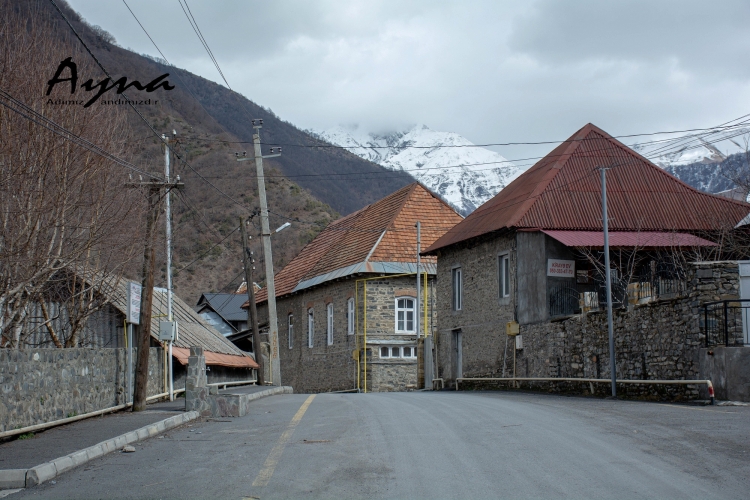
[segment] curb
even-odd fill
[[[278,386],[254,393],[248,394],[248,401],[254,400],[269,396],[280,394],[293,394],[293,388],[290,386]]]
[[[198,412],[193,411],[180,414],[102,442],[87,448],[28,469],[16,469],[0,470],[0,490],[5,489],[31,487],[52,479],[62,473],[94,459],[117,450],[128,444],[148,438],[198,418]]]

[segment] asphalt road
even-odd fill
[[[442,392],[434,393],[338,394],[274,396],[252,403],[250,415],[239,419],[216,419],[193,424],[137,444],[135,454],[114,453],[61,476],[56,481],[13,494],[10,499],[35,498],[434,498],[748,498],[750,491],[750,407],[702,407],[500,392]]]

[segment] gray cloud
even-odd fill
[[[548,1],[524,2],[334,1],[237,1],[215,2],[190,0],[190,7],[233,89],[303,128],[325,128],[339,124],[359,124],[365,129],[384,131],[422,122],[435,129],[458,132],[476,143],[564,139],[589,121],[615,134],[709,126],[744,114],[750,97],[750,76],[743,58],[750,48],[750,3],[740,1],[704,2],[640,2]],[[176,1],[127,0],[172,63],[220,83],[220,79]],[[121,45],[151,54],[157,54],[121,2],[70,0],[71,5],[91,22],[111,31]],[[551,146],[495,148],[510,159],[545,154]]]

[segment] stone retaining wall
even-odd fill
[[[78,348],[74,349],[0,349],[0,431],[4,431],[57,420],[119,405],[126,402],[127,381],[126,374],[127,361],[126,349],[95,349]],[[163,354],[161,348],[151,347],[149,355],[149,367],[148,396],[163,393]],[[136,358],[134,349],[133,364]]]

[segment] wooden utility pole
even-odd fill
[[[149,349],[150,345],[153,294],[155,267],[155,251],[154,246],[156,234],[156,223],[159,216],[163,188],[168,193],[170,189],[182,189],[185,185],[179,181],[175,182],[166,182],[153,179],[147,182],[127,183],[126,187],[148,189],[148,200],[149,208],[147,216],[146,239],[144,254],[142,281],[143,288],[141,310],[141,318],[137,348],[133,402],[132,411],[145,411],[147,394]]]
[[[262,356],[259,330],[258,325],[253,278],[254,262],[253,256],[249,249],[249,243],[246,228],[246,219],[240,216],[240,223],[243,252],[243,261],[246,285],[246,290],[249,304],[248,311],[248,325],[252,328],[253,350],[256,362],[259,366],[257,379],[260,386],[265,384],[264,362]]]

